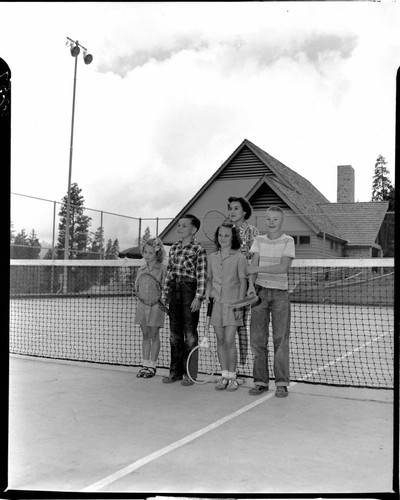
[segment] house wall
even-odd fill
[[[316,248],[318,252],[318,258],[340,258],[344,257],[344,253],[343,244],[335,240],[333,240],[327,236],[319,235],[315,237],[316,239]]]
[[[345,250],[345,257],[352,258],[372,258],[372,251],[371,247],[346,247]]]

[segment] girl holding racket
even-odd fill
[[[230,222],[225,221],[217,229],[215,233],[215,242],[217,251],[208,256],[208,276],[206,288],[206,301],[211,297],[215,300],[211,316],[210,323],[214,328],[217,339],[217,349],[222,375],[215,388],[217,390],[235,391],[239,387],[236,378],[237,359],[236,342],[236,332],[238,327],[243,325],[243,308],[235,309],[228,306],[231,302],[245,297],[247,289],[247,261],[245,257],[240,251],[241,241],[236,226]]]
[[[138,372],[137,377],[144,378],[152,378],[156,373],[156,366],[160,348],[160,341],[159,332],[160,328],[164,326],[165,316],[164,312],[157,303],[153,305],[147,305],[139,300],[135,320],[135,324],[139,324],[141,328],[143,336],[142,345],[142,367]],[[162,286],[164,282],[166,273],[166,267],[163,262],[166,253],[160,238],[153,238],[146,241],[141,247],[141,253],[146,263],[138,269],[137,280],[142,274],[147,273],[154,277]]]

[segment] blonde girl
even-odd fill
[[[139,324],[141,328],[143,336],[142,345],[142,367],[138,372],[137,377],[144,378],[152,378],[156,373],[156,369],[157,361],[160,349],[160,341],[159,332],[160,328],[164,326],[165,314],[158,305],[148,306],[139,301],[135,318],[135,324]],[[162,287],[165,279],[166,267],[163,263],[165,256],[165,250],[161,241],[159,238],[152,238],[143,243],[141,247],[141,252],[145,262],[138,270],[138,275],[145,273],[149,273],[159,281]]]
[[[216,229],[215,240],[217,251],[208,257],[208,277],[206,289],[206,300],[208,301],[211,296],[214,300],[214,304],[210,322],[214,329],[217,339],[217,349],[222,375],[214,389],[218,390],[236,391],[238,387],[236,376],[237,361],[236,334],[238,327],[243,325],[243,309],[235,309],[228,307],[228,303],[245,297],[247,288],[247,261],[245,256],[240,252],[241,242],[238,230],[233,223],[225,222]]]

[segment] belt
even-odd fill
[[[197,282],[197,279],[195,278],[185,277],[181,277],[177,276],[179,277],[175,277],[174,281],[177,283],[181,283],[186,282],[192,283]]]

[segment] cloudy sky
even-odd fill
[[[153,3],[147,2],[33,3],[1,2],[0,55],[12,70],[12,141],[11,192],[60,202],[67,193],[74,63],[66,43],[66,36],[79,41],[95,58],[87,67],[79,55],[78,68],[73,153],[72,182],[78,182],[87,207],[133,217],[174,217],[238,146],[246,138],[312,182],[330,201],[335,202],[337,164],[352,164],[356,177],[355,199],[369,202],[375,159],[383,154],[394,181],[395,117],[395,83],[400,61],[400,5],[395,2],[222,2]],[[53,205],[12,195],[11,216],[16,231],[34,229],[41,241],[51,242]],[[126,219],[113,217],[105,221],[105,238],[118,238],[123,249],[136,237]]]

